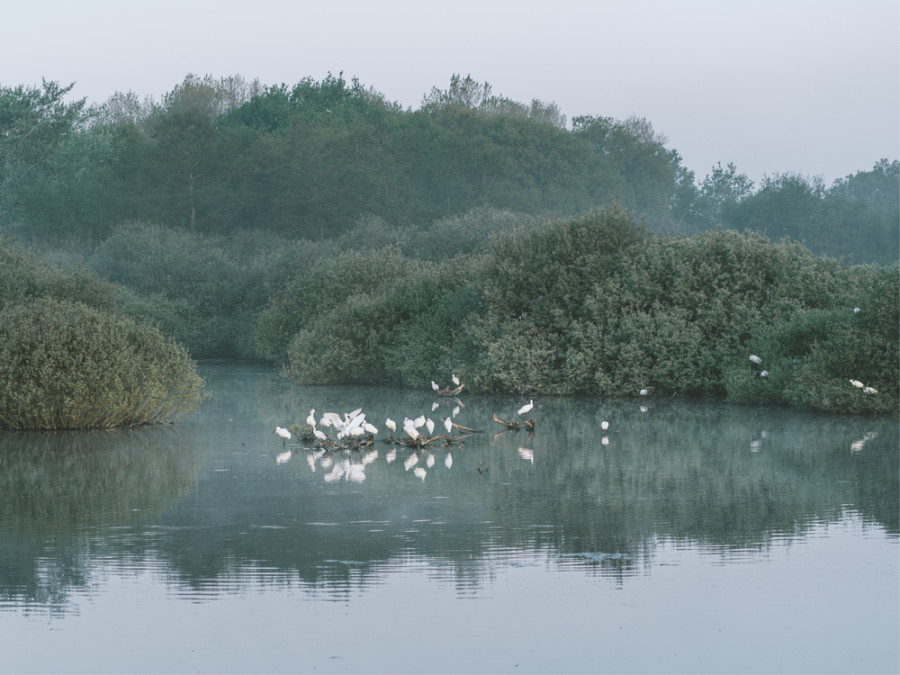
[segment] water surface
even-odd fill
[[[391,388],[297,387],[273,369],[249,364],[202,364],[212,398],[201,411],[174,426],[104,432],[0,435],[0,671],[23,672],[896,672],[900,667],[898,433],[895,421],[670,401],[535,399],[536,433],[506,431],[490,418],[512,419],[524,399],[461,395],[458,400]],[[309,410],[345,412],[361,406],[380,432],[371,448],[313,456],[308,442],[283,443],[271,430],[305,420]],[[480,433],[429,446],[412,466],[410,449],[383,443],[385,417],[419,416],[451,419]],[[365,466],[337,476],[344,462]]]

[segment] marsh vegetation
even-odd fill
[[[729,163],[698,180],[646,119],[565,118],[552,102],[519,103],[494,94],[489,85],[454,75],[447,90],[433,88],[417,110],[403,110],[371,88],[330,75],[322,81],[303,79],[293,87],[189,76],[158,102],[124,92],[91,109],[55,82],[1,89],[0,194],[4,368],[3,423],[8,426],[101,426],[170,419],[194,409],[202,397],[189,358],[258,358],[284,365],[297,382],[387,384],[425,388],[437,372],[458,372],[475,392],[569,395],[705,397],[863,413],[895,413],[898,408],[899,162],[886,160],[826,187],[820,180],[792,174],[767,177],[759,187]],[[76,348],[94,376],[78,380],[68,354]],[[100,389],[125,408],[99,402]],[[751,353],[763,358],[761,368],[747,361]]]

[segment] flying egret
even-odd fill
[[[534,408],[533,399],[529,401],[529,403],[521,407],[517,412],[518,415],[523,415],[529,412]]]
[[[759,365],[761,365],[762,361],[762,359],[758,356],[754,354],[749,355],[749,360],[753,363]]]
[[[291,433],[288,429],[276,426],[274,432],[272,432],[282,438],[284,446],[287,440],[290,440],[292,437]]]
[[[385,426],[392,432],[396,432],[396,422],[390,418],[387,418],[385,422]]]

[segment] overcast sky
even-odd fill
[[[732,162],[753,179],[790,171],[832,180],[869,168],[882,157],[897,159],[900,154],[900,2],[893,0],[494,0],[290,1],[284,0],[0,0],[4,27],[0,41],[0,86],[39,85],[42,78],[76,84],[73,94],[99,103],[118,90],[159,98],[191,73],[216,77],[238,75],[267,84],[293,84],[308,76],[318,79],[341,72],[406,107],[417,108],[434,85],[446,89],[454,72],[491,84],[495,93],[526,104],[533,99],[556,103],[569,120],[580,115],[647,118],[700,180],[715,164]]]

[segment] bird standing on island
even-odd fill
[[[521,407],[517,412],[518,415],[523,415],[529,412],[533,409],[533,398],[529,403]]]
[[[288,429],[276,426],[274,431],[274,433],[283,439],[283,445],[286,445],[286,441],[291,439],[292,436],[290,431]]]

